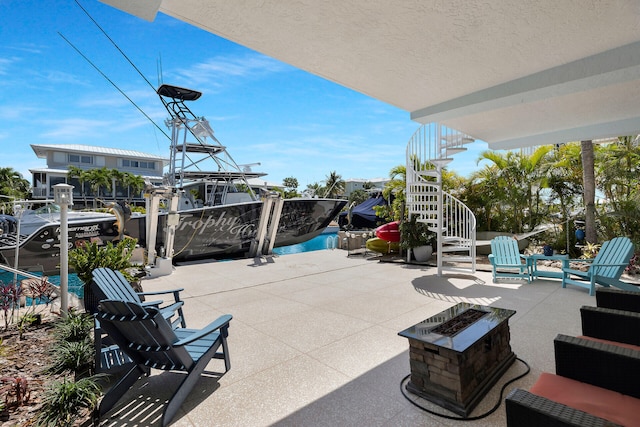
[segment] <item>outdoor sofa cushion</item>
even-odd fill
[[[640,426],[640,399],[629,396],[603,388],[584,383],[550,373],[542,373],[536,382],[529,391],[534,394],[564,405],[571,407],[624,426]]]
[[[586,336],[579,336],[576,338],[580,338],[598,342],[606,344],[615,345],[619,347],[627,348],[632,350],[639,351],[640,351],[640,346],[636,345],[609,340],[597,338]]]

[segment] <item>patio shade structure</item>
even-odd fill
[[[108,4],[150,21],[160,12],[184,21],[224,38],[407,111],[412,119],[420,123],[438,122],[487,142],[492,149],[504,149],[640,133],[640,7],[638,1],[612,0],[566,1],[544,0],[533,2],[490,0],[435,2],[420,0],[323,0],[285,0],[273,2],[210,0],[151,0],[144,2],[131,2],[127,0],[102,0]]]

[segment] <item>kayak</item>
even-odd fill
[[[395,221],[380,226],[376,228],[375,233],[377,237],[388,242],[400,242],[400,238],[399,221]]]
[[[399,252],[399,242],[390,242],[380,238],[376,237],[377,238],[371,238],[366,241],[366,249],[375,252],[383,254],[388,254],[392,252]]]

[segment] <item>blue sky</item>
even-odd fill
[[[82,5],[153,85],[157,88],[160,63],[164,83],[195,89],[204,93],[199,100],[189,104],[193,112],[208,119],[220,140],[239,164],[262,163],[253,169],[266,172],[268,181],[280,183],[283,178],[292,176],[298,179],[301,191],[308,184],[322,181],[333,170],[345,178],[370,179],[387,176],[390,168],[403,163],[406,143],[419,126],[406,112],[240,46],[160,13],[152,24],[93,0],[84,0]],[[31,180],[29,169],[47,166],[44,160],[36,157],[29,144],[83,144],[136,150],[168,157],[169,140],[121,94],[65,41],[60,34],[71,42],[163,129],[167,114],[155,92],[72,0],[0,0],[0,142],[4,152],[0,158],[0,167],[12,167]],[[487,144],[477,141],[465,155],[458,154],[448,167],[465,176],[477,169],[476,160]]]

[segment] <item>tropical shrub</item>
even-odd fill
[[[89,314],[74,311],[70,310],[67,316],[59,319],[54,325],[54,329],[53,333],[56,339],[50,350],[52,358],[52,362],[45,370],[46,373],[53,374],[61,374],[68,371],[73,372],[76,378],[78,378],[90,375],[93,370],[94,355],[95,351],[92,338],[92,333],[94,325],[93,317]]]
[[[417,221],[416,216],[412,216],[410,220],[401,222],[399,228],[400,228],[401,238],[400,244],[401,248],[405,250],[428,245],[435,247],[437,235],[429,229],[427,224]]]
[[[94,411],[98,404],[101,394],[101,389],[97,381],[93,376],[75,381],[71,381],[65,378],[60,381],[53,382],[44,394],[43,405],[35,420],[35,426],[73,426],[82,408],[89,411]]]
[[[120,271],[130,282],[132,278],[127,269],[132,267],[130,260],[137,243],[136,239],[125,238],[114,245],[111,241],[102,246],[94,242],[90,242],[69,252],[69,264],[73,269],[83,283],[87,284],[91,282],[93,270],[100,267],[108,268]]]

